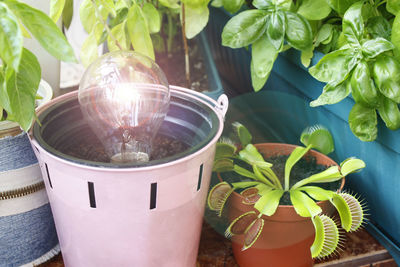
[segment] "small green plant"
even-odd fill
[[[26,131],[29,129],[34,117],[35,100],[41,77],[41,69],[38,60],[34,54],[24,47],[23,43],[24,37],[29,38],[33,35],[47,52],[58,59],[65,61],[75,61],[75,57],[72,49],[61,31],[51,19],[44,13],[24,3],[14,0],[0,0],[0,121],[5,119],[19,123],[22,129]]]
[[[232,221],[225,233],[227,237],[240,234],[245,234],[245,241],[243,249],[247,249],[253,245],[261,234],[264,223],[263,215],[272,216],[278,208],[281,199],[285,191],[289,193],[291,202],[297,214],[303,217],[311,217],[316,233],[314,242],[311,247],[312,257],[326,257],[336,250],[340,240],[339,230],[336,222],[326,215],[322,214],[322,209],[315,201],[330,201],[338,212],[340,217],[340,226],[347,231],[355,231],[362,225],[364,217],[364,207],[355,197],[348,193],[324,189],[314,184],[336,182],[349,174],[360,170],[365,167],[365,163],[360,159],[350,158],[344,161],[338,166],[331,166],[319,173],[314,174],[299,181],[290,186],[290,174],[293,167],[310,149],[316,149],[325,154],[334,151],[333,139],[329,131],[323,127],[319,126],[310,127],[304,130],[300,139],[304,146],[298,146],[291,153],[285,163],[284,177],[278,177],[271,168],[272,164],[265,161],[263,157],[251,142],[252,137],[248,130],[242,124],[235,122],[233,126],[243,149],[238,150],[231,140],[223,139],[217,145],[217,149],[213,171],[218,172],[228,172],[233,171],[248,180],[240,181],[230,184],[225,181],[219,183],[212,188],[208,196],[208,205],[210,209],[216,211],[220,217],[227,200],[234,190],[240,189],[243,197],[243,203],[254,206],[255,210],[244,213]],[[247,164],[248,168],[238,166],[237,161]]]
[[[356,102],[349,114],[349,126],[353,133],[362,141],[374,141],[377,137],[377,118],[378,113],[388,128],[394,130],[400,129],[400,78],[397,74],[400,70],[400,5],[398,0],[254,0],[247,1],[241,0],[230,1],[221,0],[214,0],[212,5],[223,8],[232,13],[238,12],[226,24],[222,33],[222,44],[232,48],[251,47],[252,58],[250,67],[252,84],[255,91],[260,90],[266,82],[278,54],[292,47],[301,52],[301,60],[305,68],[309,66],[315,50],[326,54],[317,64],[309,69],[309,73],[318,80],[326,84],[320,96],[309,104],[313,107],[334,104],[341,101],[351,94]]]
[[[79,13],[82,24],[85,30],[89,35],[82,45],[80,56],[83,65],[87,66],[98,57],[98,46],[105,42],[110,51],[121,50],[134,50],[155,60],[155,48],[162,50],[166,47],[168,52],[172,50],[174,37],[178,33],[177,26],[180,26],[185,52],[186,77],[190,85],[189,58],[187,40],[193,38],[208,24],[209,14],[208,4],[211,0],[83,0],[80,6]],[[73,12],[71,2],[74,0],[51,0],[52,17],[56,22],[63,13],[64,24],[69,25],[71,17],[70,16]],[[167,38],[165,43],[163,37]]]

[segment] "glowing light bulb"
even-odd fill
[[[106,152],[114,163],[123,163],[144,162],[149,160],[152,146],[152,141],[164,119],[168,110],[170,95],[168,82],[163,72],[154,61],[147,57],[131,51],[116,51],[104,55],[91,64],[85,72],[82,78],[79,89],[79,101],[82,113],[87,122],[104,146]]]

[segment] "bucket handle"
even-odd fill
[[[229,100],[226,94],[221,94],[218,98],[217,100],[216,107],[220,112],[221,114],[224,119],[227,112],[229,104]]]
[[[188,94],[193,95],[207,102],[213,106],[220,115],[224,118],[228,109],[229,104],[229,100],[226,94],[221,94],[216,101],[212,98],[202,93],[192,90],[177,86],[171,86],[172,89]]]

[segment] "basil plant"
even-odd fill
[[[326,84],[320,96],[309,104],[313,107],[338,103],[351,94],[355,103],[349,115],[349,126],[353,133],[362,141],[374,141],[377,137],[377,121],[378,113],[388,129],[395,130],[400,128],[400,112],[398,106],[400,102],[400,78],[397,74],[400,70],[400,1],[394,0],[272,0],[233,1],[214,0],[212,5],[222,7],[232,13],[238,12],[226,24],[222,33],[222,44],[232,48],[251,47],[251,80],[255,91],[261,90],[267,80],[278,54],[290,47],[301,51],[301,60],[304,66],[308,67],[316,50],[326,54],[317,64],[309,69],[309,73],[318,80]]]
[[[304,146],[298,146],[291,153],[287,159],[284,168],[284,177],[277,177],[272,168],[272,164],[266,161],[251,142],[252,136],[242,124],[236,122],[233,125],[241,144],[242,149],[239,151],[232,141],[225,139],[217,143],[217,148],[213,171],[218,172],[233,172],[243,177],[240,181],[232,183],[225,181],[220,182],[211,189],[208,196],[208,207],[221,215],[228,198],[236,190],[241,190],[240,194],[243,198],[242,204],[254,206],[254,210],[242,214],[233,220],[226,230],[225,235],[229,237],[236,235],[245,235],[243,250],[250,248],[257,240],[262,233],[265,216],[272,216],[276,211],[285,192],[289,194],[291,203],[299,216],[311,218],[315,231],[315,239],[310,249],[313,258],[320,258],[328,256],[336,250],[341,238],[341,232],[337,221],[322,213],[321,207],[315,203],[319,201],[329,201],[336,209],[340,217],[340,227],[347,231],[355,231],[363,225],[365,206],[354,196],[345,192],[325,190],[317,184],[336,182],[349,174],[360,170],[365,167],[365,163],[360,159],[350,158],[344,161],[338,166],[331,166],[323,171],[304,178],[290,186],[290,177],[293,166],[311,149],[316,149],[325,154],[332,152],[334,148],[332,136],[328,130],[320,126],[315,126],[305,129],[300,139]],[[245,164],[249,167],[243,167],[237,161]]]
[[[46,51],[57,59],[65,61],[75,61],[73,50],[69,44],[61,31],[53,21],[44,13],[24,3],[14,0],[0,0],[0,120],[8,120],[17,122],[23,130],[27,131],[30,127],[34,118],[35,101],[37,92],[41,78],[41,69],[38,60],[34,54],[24,47],[24,38],[35,38]]]

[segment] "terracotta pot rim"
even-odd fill
[[[294,149],[300,145],[287,144],[285,143],[259,143],[253,145],[257,148],[261,146],[272,146],[289,147]],[[333,164],[333,165],[340,166],[335,161],[328,156],[322,153],[315,150],[310,150],[307,154],[311,152],[311,153],[315,154],[319,157],[321,157],[329,159]],[[279,205],[278,207],[281,209],[293,209],[293,205]],[[341,184],[338,190],[338,191],[342,191],[344,187],[345,183],[345,177],[343,177],[342,180]],[[243,196],[238,193],[234,191],[232,194],[236,197],[243,198]],[[217,173],[218,179],[222,182],[223,180],[220,174],[221,173]],[[319,205],[326,201],[319,201],[315,203]]]

